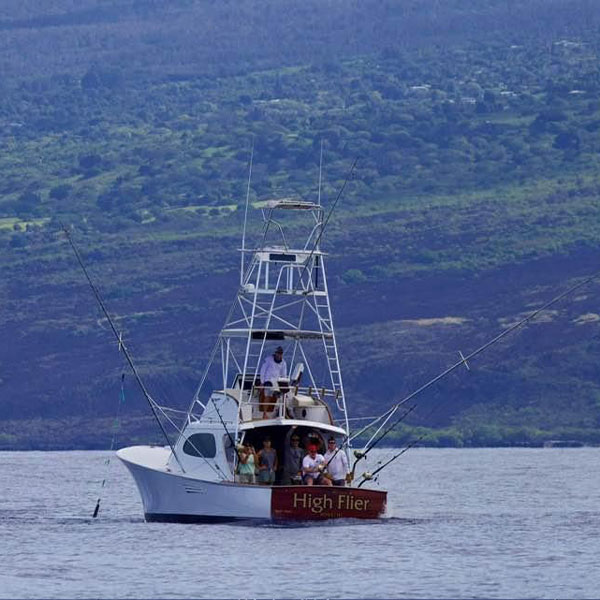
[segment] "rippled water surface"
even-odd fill
[[[293,526],[145,524],[134,482],[116,458],[111,460],[100,513],[95,521],[91,517],[105,472],[106,452],[0,452],[0,598],[231,597],[383,597],[600,598],[600,448],[576,449],[414,449],[383,471],[378,485],[388,490],[393,517],[382,522],[335,522],[316,525]],[[373,462],[389,456],[389,451],[373,451]]]

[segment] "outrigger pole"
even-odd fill
[[[86,268],[84,263],[67,227],[61,223],[62,228],[84,274],[97,302],[108,322],[114,335],[118,342],[119,349],[124,355],[145,398],[149,405],[153,415],[159,426],[176,460],[183,472],[185,471],[175,452],[174,447],[156,411],[157,404],[152,398],[146,388],[140,376],[129,352],[122,338],[122,333],[118,331],[108,311],[99,291],[94,284]]]
[[[355,452],[356,459],[351,471],[353,475],[358,461],[365,457],[371,449],[377,445],[399,422],[405,418],[406,413],[385,429],[383,433],[377,438],[379,432],[383,429],[400,407],[448,375],[460,366],[464,366],[470,371],[468,361],[486,350],[517,329],[521,327],[558,302],[600,276],[599,270],[548,301],[540,307],[499,334],[466,356],[459,350],[460,360],[426,383],[397,403],[375,421],[385,417],[383,422],[369,440],[364,451]],[[423,435],[377,469],[363,479],[370,479],[377,473],[426,436]]]
[[[318,198],[317,203],[320,208],[321,205],[321,201],[322,179],[322,174],[323,152],[323,138],[321,138],[320,145],[320,152],[319,169],[318,192]]]
[[[321,224],[319,232],[315,240],[311,251],[299,276],[299,280],[302,281],[304,274],[308,269],[308,266],[311,260],[320,247],[319,245],[324,232],[339,201],[348,183],[351,178],[359,158],[360,157],[356,157],[353,162],[339,191],[334,201],[329,210],[325,219]],[[321,172],[319,178],[319,207],[321,200]],[[311,276],[309,273],[309,280]]]
[[[240,286],[243,286],[244,282],[245,250],[245,244],[247,224],[247,220],[249,203],[250,189],[252,174],[253,163],[254,143],[254,137],[252,141],[250,160],[246,195],[244,216],[242,238],[241,260],[240,277]]]
[[[314,243],[313,248],[306,262],[306,266],[318,248],[325,229],[326,228],[337,205],[352,175],[358,161],[358,157],[356,157],[353,162],[339,191],[324,221],[321,226],[320,230]],[[300,276],[300,280],[307,267],[305,266],[303,271]],[[320,190],[319,192],[319,203],[320,201]]]

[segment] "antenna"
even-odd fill
[[[322,172],[323,150],[323,138],[321,138],[320,147],[320,153],[319,172],[318,195],[318,199],[317,203],[320,208],[321,204],[321,199],[322,177]]]
[[[252,140],[251,152],[246,196],[244,216],[243,226],[242,241],[241,257],[240,280],[240,285],[244,284],[243,283],[244,273],[245,251],[245,243],[249,200],[250,188],[252,172],[253,163],[254,141],[254,136]]]

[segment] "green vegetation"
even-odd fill
[[[458,349],[472,349],[577,277],[595,271],[600,234],[600,101],[600,12],[587,0],[484,0],[473,5],[462,0],[393,0],[280,2],[188,0],[172,3],[149,0],[48,0],[42,5],[6,0],[0,15],[3,36],[0,180],[0,338],[9,341],[0,348],[0,444],[4,447],[65,447],[91,438],[55,423],[95,422],[104,435],[112,409],[121,366],[60,233],[60,222],[70,226],[157,395],[178,407],[186,406],[236,284],[237,256],[250,149],[254,147],[251,199],[255,208],[275,196],[316,197],[320,143],[324,148],[324,202],[331,203],[356,156],[358,166],[329,228],[330,271],[348,390],[355,414],[372,414],[407,394],[454,361]],[[532,443],[563,437],[597,443],[599,383],[595,284],[478,363],[469,375],[455,376],[425,396],[395,438],[401,443],[429,427],[429,443],[453,445]],[[146,408],[134,392],[127,407],[133,423]],[[131,439],[143,431],[130,425]]]

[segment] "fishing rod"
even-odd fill
[[[320,470],[322,472],[326,472],[329,465],[334,459],[341,450],[342,452],[342,447],[348,444],[349,440],[349,436],[347,435],[346,435],[344,440],[336,450],[334,453],[325,464],[322,464],[322,469],[320,464],[319,466]]]
[[[362,479],[358,486],[359,488],[367,481],[375,479],[375,475],[381,471],[386,466],[398,458],[410,449],[418,444],[429,435],[429,432],[425,432],[416,439],[408,443],[402,450],[382,465],[383,459],[376,464],[381,466],[372,472],[366,472],[362,474]],[[416,402],[398,418],[395,422],[391,424],[381,436],[367,449],[370,450],[413,411],[418,407]],[[365,456],[368,452],[363,453],[355,450],[354,454],[357,458],[353,466],[352,475],[354,478],[354,470],[359,460]],[[425,417],[426,421],[439,407],[441,403],[439,401],[431,408]]]
[[[349,446],[350,440],[360,434],[360,432],[353,436],[347,435],[341,445],[336,450],[323,467],[323,471],[326,471],[329,465],[344,446]],[[356,464],[364,455],[361,451],[355,450],[353,455],[357,458],[349,472],[352,481],[354,479]],[[416,409],[417,405],[415,404],[405,411],[401,416],[391,427],[395,427],[398,423],[406,418],[412,411]],[[366,426],[368,427],[362,429],[361,432],[366,430],[370,425]],[[381,440],[377,440],[377,443]]]
[[[355,168],[359,159],[358,155],[354,160],[338,193],[334,201],[331,206],[326,218],[321,227],[314,244],[313,249],[309,258],[310,258],[318,246],[331,217],[347,185],[353,174]],[[319,201],[320,203],[320,196]]]
[[[351,471],[352,479],[354,479],[356,467],[359,461],[367,455],[370,450],[374,447],[392,430],[410,414],[418,407],[416,403],[411,406],[395,421],[381,434],[379,438],[374,441],[367,449],[363,451],[355,450],[354,455],[356,459],[353,464]]]
[[[138,385],[149,405],[153,415],[158,424],[161,431],[177,462],[184,473],[186,473],[177,455],[170,439],[157,413],[156,409],[157,405],[150,395],[140,376],[126,345],[123,340],[122,333],[118,331],[113,320],[108,311],[104,301],[99,291],[94,284],[68,229],[64,224],[61,224],[62,228],[71,247],[84,274],[98,304],[107,320],[114,335],[118,342],[119,349],[124,355],[135,378]]]
[[[361,436],[365,432],[370,429],[374,427],[376,423],[387,417],[388,414],[392,411],[394,407],[392,407],[380,415],[376,417],[369,417],[359,418],[362,420],[369,420],[369,423],[368,423],[349,437],[350,442],[356,438]],[[353,420],[352,418],[348,420]]]
[[[246,193],[242,235],[241,261],[240,274],[240,286],[243,286],[244,269],[245,265],[245,245],[247,225],[248,209],[249,205],[250,189],[252,176],[254,149],[254,137],[252,140],[249,169]]]
[[[360,436],[374,426],[378,422],[386,417],[393,409],[391,408],[380,416],[375,418],[371,417],[372,421],[355,433],[350,436],[349,440],[351,441]],[[395,422],[397,424],[401,421],[406,417],[408,413],[403,413],[399,420]],[[412,405],[414,406],[408,411],[410,412],[416,408],[416,405]],[[370,439],[374,438],[372,436]]]
[[[356,435],[353,436],[347,435],[341,445],[337,448],[335,452],[325,464],[323,470],[327,470],[328,465],[332,462],[336,455],[341,451],[343,446],[347,446],[353,437],[356,437]],[[354,463],[349,473],[351,476],[351,480],[354,480],[356,464],[364,455],[361,451],[355,450],[354,455],[357,459]],[[392,426],[390,426],[390,429],[394,427],[408,416],[411,412],[417,408],[416,403],[414,405],[408,408]],[[371,448],[375,446],[384,436],[383,434],[376,442],[372,444]]]
[[[390,459],[382,464],[383,460],[378,462],[379,467],[372,472],[366,472],[362,474],[362,479],[357,487],[360,487],[367,481],[376,479],[376,476],[381,470],[418,444],[429,435],[429,432],[425,432],[414,440],[410,442],[399,452]],[[415,404],[407,411],[395,422],[389,427],[386,431],[368,450],[372,449],[378,442],[413,410],[417,408],[417,404]],[[437,402],[430,410],[424,418],[427,419],[438,409],[441,403]],[[357,452],[355,450],[355,456],[358,456]],[[353,467],[355,468],[358,458]]]
[[[96,519],[99,513],[102,495],[108,479],[108,471],[110,463],[110,455],[112,455],[116,441],[117,435],[120,428],[120,417],[121,407],[125,402],[125,389],[124,387],[125,375],[124,371],[121,375],[121,382],[119,398],[115,419],[113,426],[113,433],[111,438],[110,453],[105,462],[106,469],[104,479],[102,480],[100,493],[92,515],[92,518]]]
[[[119,350],[123,352],[140,388],[149,404],[153,414],[169,446],[175,459],[184,474],[185,470],[178,457],[163,425],[159,418],[155,409],[159,410],[181,436],[182,431],[165,412],[162,407],[155,402],[151,397],[141,379],[126,345],[124,344],[121,333],[117,331],[116,327],[108,311],[99,291],[93,283],[79,252],[67,228],[61,223],[63,229],[91,288],[97,301],[109,323],[112,330],[119,343]],[[216,463],[214,465],[204,457],[195,445],[192,440],[188,439],[189,443],[196,452],[219,477],[227,480],[227,477]]]
[[[373,473],[369,473],[365,472],[362,476],[363,478],[356,487],[360,488],[365,482],[375,479],[374,478],[381,470],[387,466],[392,462],[401,456],[425,438],[429,434],[425,433],[418,438],[410,443],[405,447],[401,451],[372,472]]]
[[[600,269],[591,275],[554,297],[538,308],[466,356],[459,352],[461,359],[403,399],[386,412],[387,416],[383,422],[367,443],[367,447],[364,451],[356,453],[357,459],[353,468],[357,467],[356,463],[367,455],[371,449],[393,430],[400,420],[395,422],[390,426],[375,440],[376,437],[400,407],[451,373],[459,367],[464,366],[470,371],[468,361],[493,346],[506,336],[528,323],[541,313],[571,294],[600,276]],[[392,462],[408,449],[407,447],[400,453],[375,471],[371,476]],[[411,447],[420,440],[408,445]]]

